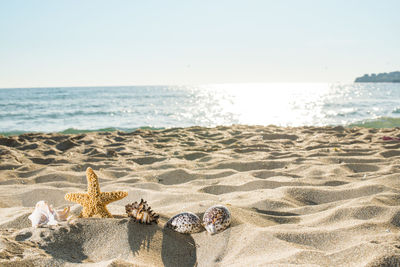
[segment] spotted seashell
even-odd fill
[[[167,223],[166,222],[166,227],[172,229],[177,232],[181,233],[188,234],[196,233],[201,231],[203,227],[202,227],[200,218],[195,214],[190,212],[184,212],[176,215],[169,219]]]
[[[147,202],[142,199],[140,203],[136,202],[129,204],[125,206],[126,212],[127,213],[129,217],[133,218],[133,220],[137,222],[146,224],[150,224],[154,222],[157,224],[158,223],[159,215],[156,214],[152,211],[150,206],[148,206]]]
[[[219,205],[218,205],[210,207],[204,214],[203,219],[203,225],[205,228],[210,234],[214,234],[224,230],[229,227],[229,226],[231,222],[231,216],[229,211],[225,206]]]

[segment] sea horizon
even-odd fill
[[[399,82],[362,82],[346,81],[324,82],[302,82],[278,81],[276,82],[220,82],[188,83],[149,83],[127,84],[119,84],[107,85],[109,84],[101,85],[102,84],[96,85],[97,84],[89,85],[56,85],[34,86],[22,86],[0,87],[0,90],[5,89],[33,89],[42,88],[46,89],[55,88],[94,88],[103,87],[107,88],[120,87],[139,87],[143,86],[148,87],[161,86],[165,86],[169,87],[174,86],[197,86],[220,85],[252,85],[275,84],[347,84],[345,85],[352,84],[396,84]]]

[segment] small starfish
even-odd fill
[[[97,176],[89,166],[86,171],[86,175],[88,183],[87,193],[67,193],[64,198],[69,201],[75,202],[83,206],[82,212],[79,217],[87,218],[96,216],[96,217],[100,216],[102,218],[114,218],[108,210],[107,211],[106,205],[110,203],[121,199],[127,196],[129,194],[123,191],[101,192]]]

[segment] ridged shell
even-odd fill
[[[200,232],[203,229],[200,218],[195,214],[190,212],[184,212],[176,215],[169,219],[167,223],[166,222],[166,227],[167,227],[177,232],[185,234],[188,234]]]
[[[53,207],[53,206],[42,200],[36,203],[35,208],[31,215],[27,218],[31,219],[32,227],[37,227],[43,225],[57,225],[58,221],[62,221],[66,220],[69,214],[70,208],[68,207],[63,209],[65,210],[61,211],[56,211]]]
[[[229,211],[225,206],[221,205],[211,206],[204,214],[203,219],[203,225],[207,231],[211,234],[214,234],[224,230],[229,227],[229,226],[231,222],[231,216]]]
[[[158,223],[159,215],[158,215],[152,211],[150,206],[146,203],[148,202],[141,199],[140,203],[136,202],[132,203],[125,206],[126,212],[130,218],[131,217],[134,221],[141,223],[148,224],[154,223],[152,222]]]

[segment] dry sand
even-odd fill
[[[400,129],[347,129],[340,127],[304,127],[294,128],[247,126],[209,128],[194,127],[156,131],[140,130],[132,133],[114,132],[72,135],[50,134],[28,134],[0,139],[0,266],[245,266],[397,266],[400,262],[400,141],[382,141],[383,136],[400,137]],[[28,217],[37,201],[45,200],[60,209],[70,204],[74,213],[79,213],[80,206],[63,200],[66,192],[82,192],[86,190],[85,169],[92,166],[99,177],[102,191],[122,190],[130,192],[127,197],[108,206],[112,214],[117,215],[115,219],[81,218],[74,224],[63,223],[55,227],[31,228]],[[183,235],[162,228],[168,219],[179,212],[190,211],[201,216],[208,207],[215,204],[224,204],[231,210],[233,221],[231,227],[221,233],[211,236],[204,232],[191,235]],[[143,225],[130,221],[124,213],[124,205],[145,198],[161,219],[158,225]]]

